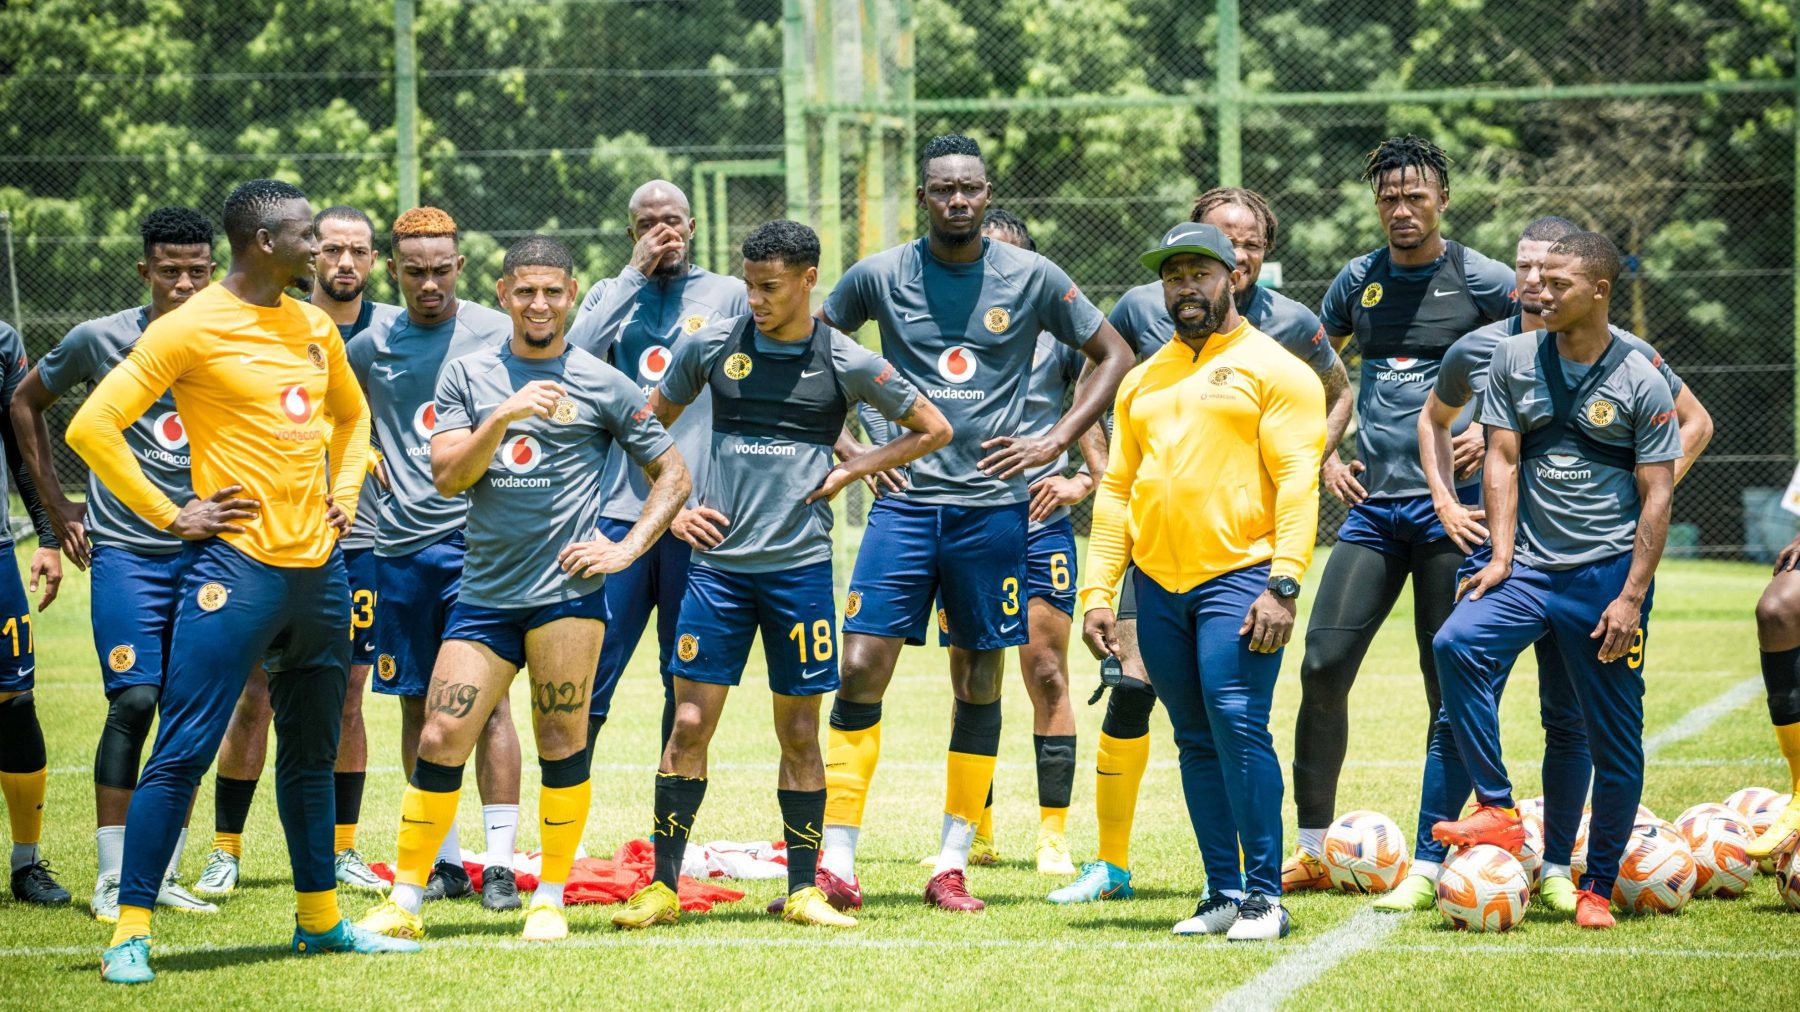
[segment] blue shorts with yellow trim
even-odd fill
[[[35,683],[35,657],[30,604],[26,596],[17,562],[14,545],[9,543],[0,548],[4,561],[0,563],[0,692],[22,692],[31,690]]]
[[[357,548],[343,551],[349,583],[351,598],[352,665],[370,665],[376,661],[376,638],[375,629],[378,604],[378,559],[372,548]]]
[[[104,690],[108,698],[132,685],[162,686],[181,584],[193,556],[186,550],[154,555],[140,554],[114,544],[97,544],[92,551],[90,617],[95,650],[99,658]]]
[[[832,562],[825,560],[814,564],[775,572],[743,573],[720,570],[698,563],[689,567],[686,592],[681,607],[677,652],[671,671],[675,677],[711,684],[738,686],[754,638],[759,630],[771,689],[777,694],[793,696],[814,695],[837,690],[839,683],[837,638]]]
[[[941,600],[938,622],[950,645],[969,650],[994,650],[1027,643],[1027,502],[994,506],[917,505],[882,497],[872,508],[846,600],[844,632],[905,639],[911,645],[923,645],[935,600]]]
[[[479,643],[507,662],[522,667],[526,661],[525,640],[530,631],[563,618],[584,618],[607,622],[609,617],[603,588],[581,597],[539,606],[512,608],[492,608],[458,601],[451,607],[443,636],[445,640],[458,639]]]
[[[465,552],[464,534],[458,531],[409,555],[383,557],[376,569],[375,623],[377,652],[372,685],[374,692],[405,697],[425,697],[440,645],[444,638],[449,612],[459,591]]]

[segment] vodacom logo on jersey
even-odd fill
[[[652,345],[643,351],[638,363],[638,373],[640,381],[649,382],[660,381],[672,360],[672,355],[669,349],[658,345]]]
[[[313,420],[314,408],[310,394],[304,384],[292,384],[282,388],[279,397],[280,410],[287,419],[297,425],[306,425]],[[305,428],[276,430],[276,438],[292,441],[312,441],[322,437],[317,427],[309,426]]]
[[[547,488],[552,483],[548,477],[528,477],[544,462],[545,454],[539,440],[528,434],[508,435],[503,441],[497,455],[498,462],[507,475],[490,476],[489,483],[498,488]]]
[[[413,417],[413,426],[415,431],[420,437],[428,439],[434,434],[437,418],[437,413],[434,402],[429,401],[420,405],[416,410]]]
[[[187,467],[191,464],[187,451],[188,439],[184,424],[177,411],[165,411],[151,421],[150,431],[156,446],[147,449],[145,455],[178,467]]]
[[[1385,370],[1378,372],[1376,378],[1383,382],[1417,383],[1429,382],[1432,377],[1418,369],[1422,362],[1418,357],[1392,357],[1385,360]]]
[[[939,376],[953,387],[928,390],[928,395],[938,399],[961,400],[983,400],[986,395],[986,390],[962,388],[975,377],[978,370],[978,362],[972,350],[963,345],[952,345],[939,354],[937,361],[937,371]]]

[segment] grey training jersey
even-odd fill
[[[351,529],[339,541],[340,548],[349,551],[373,548],[378,530],[382,493],[380,482],[372,471],[365,477]],[[357,319],[349,324],[339,324],[338,329],[346,344],[373,325],[386,321],[404,312],[403,308],[364,299]]]
[[[1319,318],[1304,304],[1263,286],[1253,286],[1247,303],[1239,303],[1238,310],[1251,324],[1308,364],[1322,378],[1338,362],[1338,356],[1326,337]],[[1174,338],[1174,322],[1168,314],[1162,282],[1154,281],[1128,290],[1116,303],[1109,317],[1110,322],[1134,348],[1140,361],[1146,360]]]
[[[831,559],[832,508],[826,500],[807,505],[803,500],[820,486],[833,467],[832,447],[802,441],[710,431],[711,482],[700,497],[701,504],[721,512],[730,522],[723,541],[715,550],[694,550],[694,562],[727,571],[753,573],[789,570]],[[911,410],[919,391],[887,361],[836,330],[830,332],[832,364],[846,403],[866,405],[884,419],[897,419]],[[660,383],[662,396],[675,403],[690,404],[700,397],[737,322],[732,319],[704,329],[676,343],[674,361]],[[792,359],[808,353],[810,342],[779,342],[757,331],[752,336],[757,354]]]
[[[614,368],[575,346],[554,359],[524,359],[504,345],[457,358],[442,369],[435,398],[439,431],[477,427],[508,397],[535,379],[561,383],[567,392],[551,417],[531,417],[511,424],[485,474],[467,492],[467,551],[458,599],[480,607],[513,609],[539,607],[592,594],[603,587],[604,576],[580,577],[561,572],[557,554],[569,544],[595,539],[602,506],[601,470],[616,441],[640,467],[673,446],[670,436],[650,412],[641,390]]]
[[[375,546],[378,557],[398,557],[413,554],[462,528],[467,507],[466,497],[445,498],[436,491],[431,474],[430,441],[443,409],[436,402],[439,378],[446,363],[506,343],[512,335],[509,316],[467,300],[459,300],[454,318],[432,326],[419,325],[403,311],[377,323],[348,343],[346,355],[370,405],[373,437],[384,456],[390,487],[383,495]]]
[[[1519,531],[1515,559],[1535,568],[1553,570],[1573,568],[1631,551],[1641,506],[1633,473],[1573,455],[1556,453],[1520,461]],[[1638,464],[1678,460],[1682,452],[1669,384],[1643,354],[1628,354],[1601,384],[1575,407],[1572,421],[1600,443],[1634,449]],[[1525,434],[1551,421],[1550,393],[1536,362],[1543,330],[1510,336],[1495,348],[1482,401],[1481,423]],[[1581,384],[1590,367],[1563,359],[1560,364],[1571,390]]]
[[[639,385],[646,398],[664,376],[672,360],[672,349],[679,338],[721,320],[749,313],[743,280],[690,266],[684,274],[673,279],[649,278],[628,264],[615,278],[601,280],[588,290],[568,335],[569,343],[602,358]],[[669,430],[687,463],[693,480],[692,506],[708,483],[712,411],[710,395],[703,395]],[[604,517],[634,522],[640,514],[649,485],[641,469],[616,447],[607,465]]]
[[[1059,267],[1041,255],[983,237],[982,258],[967,264],[943,262],[931,255],[923,238],[865,258],[847,271],[823,304],[824,316],[849,332],[872,320],[878,324],[882,354],[944,413],[956,432],[950,445],[912,464],[910,486],[896,497],[920,504],[991,506],[1025,501],[1029,495],[1024,475],[1009,479],[983,474],[977,464],[991,452],[980,445],[993,437],[1023,435],[1031,358],[1041,330],[1078,349],[1099,329],[1104,318]]]
[[[130,353],[149,321],[148,307],[137,307],[76,325],[38,364],[40,381],[49,392],[61,398],[81,387],[92,388]],[[181,505],[193,498],[187,434],[171,393],[165,390],[152,407],[125,429],[122,435],[148,480],[173,501]],[[181,551],[186,542],[151,525],[121,503],[90,471],[87,484],[88,528],[94,543],[121,547],[141,555],[163,555]],[[18,382],[10,366],[21,353],[16,332],[0,324],[0,356],[5,356],[7,399]]]
[[[1509,337],[1520,333],[1521,318],[1516,316],[1487,325],[1471,332],[1460,339],[1445,353],[1434,388],[1438,400],[1447,406],[1461,408],[1486,389],[1488,370],[1495,349]],[[1671,397],[1677,397],[1683,388],[1683,382],[1651,345],[1627,331],[1614,326],[1610,328],[1613,336],[1650,361],[1669,386]]]
[[[1371,498],[1396,498],[1430,494],[1419,459],[1417,421],[1436,380],[1441,359],[1417,357],[1364,358],[1362,362],[1356,400],[1357,457],[1368,469],[1359,479]],[[1514,269],[1464,247],[1464,274],[1469,295],[1478,311],[1490,321],[1502,320],[1516,313]],[[1353,259],[1339,272],[1325,296],[1319,313],[1328,335],[1339,336],[1353,333],[1351,301],[1363,297],[1364,281],[1380,250]],[[1431,278],[1442,265],[1442,259],[1420,266],[1389,265],[1391,277],[1422,282]],[[1466,413],[1452,427],[1458,433],[1473,419]],[[1460,481],[1459,488],[1475,484],[1477,479]]]

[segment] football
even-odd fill
[[[1374,811],[1357,810],[1338,817],[1326,832],[1323,860],[1333,887],[1345,893],[1384,893],[1394,888],[1405,876],[1410,867],[1409,847],[1398,825],[1385,815]]]
[[[1777,792],[1763,787],[1746,787],[1735,792],[1725,799],[1724,804],[1747,817],[1760,805],[1777,796]]]
[[[1735,810],[1721,804],[1708,802],[1694,806],[1683,813],[1676,821],[1677,830],[1688,844],[1695,858],[1697,871],[1694,893],[1696,897],[1734,898],[1747,890],[1754,875],[1754,868],[1744,849],[1751,838],[1748,822]]]
[[[1516,856],[1527,875],[1528,883],[1533,890],[1537,888],[1542,874],[1544,845],[1543,828],[1541,821],[1537,819],[1524,819],[1525,839]]]
[[[1679,837],[1653,830],[1633,837],[1625,850],[1613,891],[1613,903],[1628,913],[1672,914],[1679,912],[1693,895],[1698,875],[1695,856]]]
[[[1446,922],[1455,929],[1473,931],[1506,931],[1520,922],[1529,903],[1530,886],[1528,876],[1520,862],[1501,848],[1489,845],[1478,845],[1451,853],[1445,864],[1437,888],[1437,905]]]
[[[1800,911],[1800,849],[1790,849],[1781,856],[1777,876],[1777,891],[1789,908]]]

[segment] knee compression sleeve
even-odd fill
[[[0,704],[0,773],[34,773],[44,769],[47,764],[44,738],[36,715],[34,694],[28,692]]]
[[[153,685],[130,685],[109,700],[108,712],[96,750],[94,777],[97,785],[127,791],[135,790],[141,765],[142,748],[155,718],[160,690]]]
[[[1766,652],[1761,653],[1761,668],[1767,694],[1768,708],[1772,724],[1779,727],[1800,722],[1800,647],[1786,651]]]
[[[1156,702],[1156,697],[1150,685],[1128,677],[1111,691],[1102,726],[1102,734],[1119,739],[1131,739],[1149,735],[1149,719]]]

